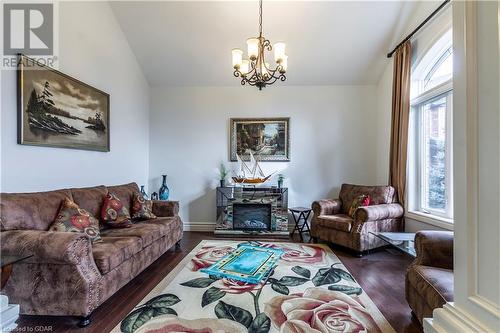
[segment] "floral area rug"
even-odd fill
[[[139,332],[186,332],[207,333],[238,332],[261,333],[275,332],[288,333],[375,332],[395,332],[374,304],[330,249],[326,246],[315,244],[283,243],[262,243],[265,247],[282,248],[285,252],[267,283],[254,285],[223,278],[219,279],[200,272],[200,269],[208,267],[244,242],[220,240],[208,240],[202,242],[166,277],[155,287],[113,331],[126,333]]]

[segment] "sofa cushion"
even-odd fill
[[[66,198],[72,199],[72,195],[70,191],[66,189],[53,191],[30,193],[2,193],[0,197],[0,207],[1,229],[4,230],[47,230],[56,217],[62,201]]]
[[[126,209],[130,211],[131,211],[132,200],[133,198],[134,193],[139,193],[140,191],[138,185],[135,183],[130,183],[128,184],[112,186],[108,186],[108,191],[116,195],[120,200],[123,204]]]
[[[407,276],[408,282],[420,295],[432,309],[442,307],[447,302],[453,301],[453,271],[447,269],[437,268],[429,266],[413,265],[408,269]]]
[[[317,222],[319,226],[323,226],[324,227],[338,230],[348,232],[350,232],[352,227],[353,219],[347,215],[343,214],[339,214],[335,215],[321,215],[317,218]]]
[[[131,226],[131,219],[129,211],[124,205],[120,199],[112,192],[108,192],[103,201],[101,212],[101,220],[108,226],[114,228],[127,228]]]
[[[71,192],[74,202],[94,216],[100,217],[100,215],[102,204],[104,198],[107,193],[107,188],[104,186],[94,186],[96,187],[78,188],[72,188]]]
[[[142,250],[143,246],[140,237],[102,237],[102,241],[93,245],[92,249],[94,260],[99,270],[102,274],[106,274],[134,255]]]
[[[84,233],[92,242],[96,242],[100,241],[99,222],[97,219],[85,210],[81,208],[69,198],[65,198],[62,202],[57,216],[52,225],[50,226],[49,231],[66,232],[75,232]]]
[[[166,217],[162,218],[158,218],[153,220],[148,220],[135,223],[129,228],[121,229],[106,229],[101,232],[101,237],[138,237],[141,239],[143,247],[147,247],[160,238],[170,233],[178,219],[177,217]]]
[[[152,209],[152,201],[145,199],[141,193],[137,192],[133,196],[133,200],[131,210],[132,219],[136,220],[140,220],[157,219],[156,215],[153,214]]]
[[[342,201],[342,213],[347,214],[351,206],[354,199],[361,195],[366,195],[370,196],[370,205],[377,205],[382,204],[393,203],[395,199],[395,189],[391,186],[368,186],[348,184],[342,184],[339,196]]]

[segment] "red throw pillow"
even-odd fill
[[[133,196],[133,200],[131,209],[132,213],[132,219],[142,220],[153,219],[157,219],[156,215],[153,214],[152,209],[152,201],[145,200],[141,193],[136,192]]]
[[[348,212],[348,215],[352,218],[354,218],[354,215],[357,209],[361,206],[369,206],[371,203],[371,197],[368,195],[359,195],[359,196],[355,198],[352,202]]]
[[[117,196],[112,193],[108,193],[104,198],[104,199],[101,211],[101,218],[104,223],[108,226],[115,228],[129,228],[132,224],[130,220],[131,218],[128,210],[118,198]]]
[[[74,202],[68,198],[65,198],[62,202],[56,218],[49,228],[49,231],[70,232],[74,232],[85,233],[90,239],[93,242],[101,241],[99,226],[99,221],[88,212],[80,207]]]

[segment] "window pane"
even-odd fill
[[[446,108],[447,98],[444,96],[424,104],[422,110],[423,122],[422,151],[423,167],[422,169],[423,173],[422,177],[423,193],[422,203],[424,209],[437,210],[445,212],[447,204],[446,199],[446,124]]]
[[[424,90],[426,91],[438,85],[451,79],[453,71],[453,62],[452,51],[451,46],[436,62],[431,69],[425,78],[424,83]]]

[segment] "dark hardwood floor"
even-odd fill
[[[132,309],[145,296],[203,239],[216,239],[212,233],[185,232],[179,249],[172,248],[144,271],[93,312],[91,325],[85,328],[77,328],[77,318],[65,317],[41,316],[21,316],[18,322],[17,332],[79,332],[83,333],[92,332],[99,333],[108,332],[114,328]],[[394,250],[383,250],[357,258],[344,250],[333,247],[332,249],[348,269],[398,333],[406,333],[423,332],[417,320],[412,317],[404,295],[404,277],[407,266],[411,263],[412,259],[407,255]],[[299,241],[297,234],[293,241]]]

